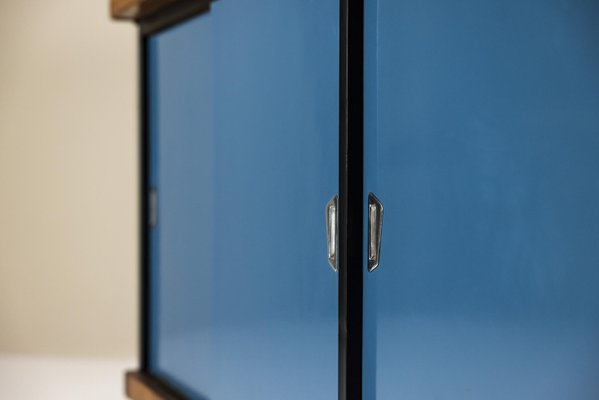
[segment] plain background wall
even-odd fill
[[[109,20],[109,0],[64,0],[42,1],[0,0],[0,352],[132,357],[136,354],[137,300],[137,112],[136,29],[132,23],[117,23]]]

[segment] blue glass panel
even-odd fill
[[[489,0],[442,1],[366,0],[366,192],[375,192],[385,206],[381,264],[376,272],[365,275],[365,400],[397,400],[469,399],[504,400],[591,400],[599,398],[599,23],[598,1],[520,0],[495,1]]]
[[[215,1],[210,12],[149,39],[151,130],[154,151],[152,180],[159,193],[159,215],[152,242],[152,300],[151,371],[176,386],[193,399],[332,399],[337,397],[338,277],[327,264],[324,213],[325,204],[337,191],[338,168],[338,2],[329,1],[314,2],[265,0],[251,1]]]

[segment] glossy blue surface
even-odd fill
[[[338,6],[336,1],[226,1],[214,2],[210,12],[149,39],[150,130],[153,149],[151,181],[159,190],[158,226],[152,234],[152,290],[151,371],[176,386],[193,399],[333,399],[337,397],[338,279],[327,263],[324,212],[325,203],[337,192],[338,112]]]
[[[599,23],[599,2],[575,0],[442,1],[366,0],[366,138],[366,193],[375,192],[385,206],[381,264],[373,274],[365,273],[364,400],[422,400],[445,399],[468,400],[599,400]]]

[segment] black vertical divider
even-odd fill
[[[364,4],[363,0],[340,0],[340,69],[339,148],[339,313],[339,400],[362,400],[362,331],[363,309],[363,116]]]
[[[150,155],[148,124],[148,96],[147,89],[148,85],[147,56],[147,36],[140,32],[138,61],[139,65],[139,143],[138,149],[139,187],[139,249],[140,264],[139,294],[139,349],[140,371],[149,373],[150,333],[150,311],[149,306],[150,302],[149,229],[148,223],[149,207],[149,153]]]

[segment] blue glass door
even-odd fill
[[[599,23],[599,2],[583,0],[463,0],[365,0],[365,196],[372,191],[385,205],[380,266],[373,272],[364,274],[364,400],[532,400],[591,400],[599,398]]]
[[[337,191],[338,172],[339,14],[337,1],[215,1],[209,12],[147,39],[150,158],[150,184],[157,192],[156,225],[151,229],[149,371],[193,399],[333,399],[337,398],[338,299],[337,276],[328,265],[324,215],[325,205]]]

